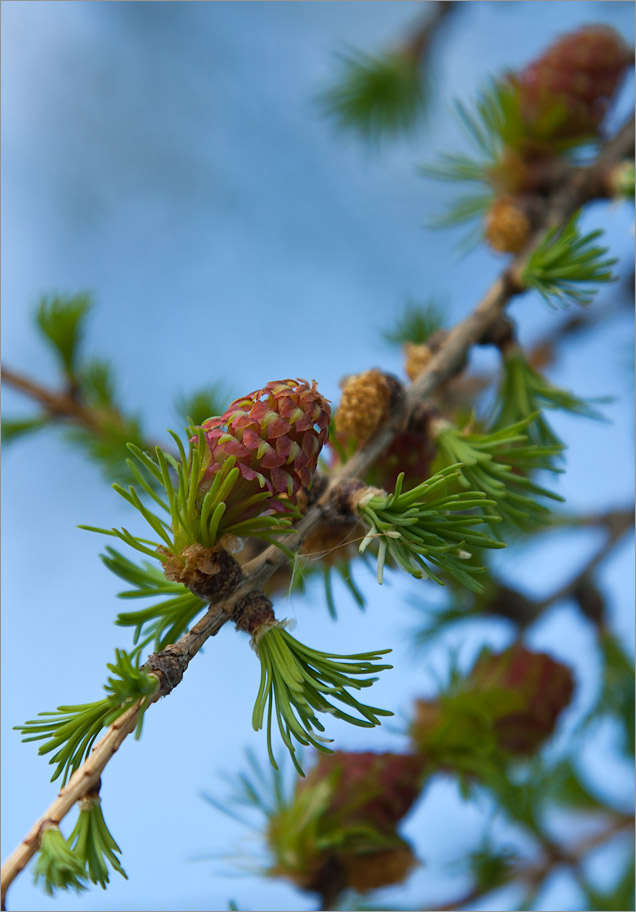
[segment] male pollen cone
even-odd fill
[[[376,431],[388,416],[391,387],[388,380],[380,370],[373,369],[348,377],[342,383],[342,396],[335,417],[336,431],[346,439],[356,439],[363,442]]]

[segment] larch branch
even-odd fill
[[[448,380],[472,347],[497,320],[510,300],[525,290],[519,280],[529,254],[541,241],[546,228],[565,224],[580,207],[590,200],[607,195],[606,178],[609,169],[634,152],[634,121],[633,117],[602,149],[596,162],[589,168],[576,169],[550,201],[541,226],[534,235],[526,252],[516,258],[493,284],[471,314],[452,330],[438,352],[411,386],[389,421],[346,463],[332,476],[326,490],[295,528],[296,542],[290,543],[291,536],[286,537],[286,547],[294,552],[299,550],[303,542],[322,522],[323,510],[338,487],[350,479],[363,475],[391,442],[398,431],[405,427],[414,408]],[[129,710],[111,726],[83,764],[78,768],[53,804],[33,826],[21,844],[2,867],[2,897],[6,895],[8,887],[38,849],[42,822],[53,819],[58,823],[98,779],[104,768],[127,735],[134,730],[139,707]],[[231,617],[235,606],[246,594],[258,590],[289,558],[273,544],[243,567],[244,577],[239,587],[224,601],[212,605],[202,619],[175,643],[158,655],[168,655],[177,660],[183,671],[209,637],[215,635]],[[15,384],[16,373],[9,372]],[[157,700],[161,690],[151,701]]]

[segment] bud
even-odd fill
[[[528,65],[518,77],[522,117],[530,130],[538,139],[577,140],[596,134],[626,68],[633,64],[631,53],[627,45],[615,30],[607,26],[598,25],[583,27],[559,39],[540,57]]]
[[[405,358],[405,371],[410,380],[414,381],[421,372],[425,369],[432,358],[439,350],[448,337],[448,330],[440,329],[430,335],[424,344],[415,344],[410,342],[406,342],[403,347]]]
[[[376,368],[347,378],[342,383],[343,392],[335,417],[336,431],[346,439],[364,441],[374,433],[388,417],[391,394],[393,385],[385,374]]]
[[[521,204],[512,197],[506,196],[494,200],[486,213],[484,233],[489,246],[497,252],[518,254],[526,246],[531,234],[531,224]]]
[[[275,495],[285,494],[293,504],[301,487],[310,488],[319,453],[327,437],[330,417],[330,404],[317,390],[315,380],[310,387],[307,381],[286,379],[269,383],[264,387],[234,401],[222,416],[209,419],[202,424],[212,455],[212,462],[206,476],[205,485],[209,486],[226,459],[233,455],[245,484],[237,486],[236,499],[245,498],[264,489]]]
[[[635,193],[635,166],[633,161],[624,161],[614,166],[610,171],[606,180],[608,192],[611,198],[620,199],[625,199],[633,201]]]

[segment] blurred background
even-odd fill
[[[460,4],[431,49],[429,114],[416,133],[376,148],[338,130],[315,101],[337,72],[338,54],[350,47],[377,53],[402,40],[427,7],[421,2],[86,2],[2,3],[2,352],[5,363],[49,385],[57,383],[56,365],[34,330],[33,313],[42,294],[90,292],[95,301],[86,336],[86,350],[114,363],[122,399],[154,440],[165,440],[165,428],[181,429],[175,398],[220,380],[231,398],[282,377],[316,378],[322,393],[336,403],[341,376],[377,366],[403,377],[402,356],[381,338],[409,299],[445,301],[447,326],[469,313],[505,262],[482,245],[460,258],[454,248],[462,230],[433,231],[426,225],[449,204],[453,190],[419,175],[416,166],[465,143],[451,101],[471,101],[488,76],[526,64],[561,33],[590,22],[607,22],[632,42],[635,7],[625,2],[478,2]],[[262,879],[257,869],[265,860],[262,838],[208,806],[199,793],[227,794],[223,774],[243,768],[246,747],[265,759],[264,734],[251,731],[251,711],[260,669],[245,637],[226,627],[192,664],[182,685],[149,713],[141,744],[129,739],[104,775],[102,793],[107,821],[122,849],[128,883],[114,874],[108,890],[48,898],[23,874],[10,889],[9,909],[226,909],[311,909],[315,901],[281,881]],[[2,845],[5,858],[56,794],[46,761],[11,728],[43,710],[98,698],[115,646],[128,646],[128,632],[112,626],[122,585],[98,560],[104,542],[76,525],[121,526],[130,514],[93,464],[48,428],[11,444],[4,454],[3,543]],[[328,617],[320,579],[276,610],[297,620],[297,637],[317,648],[344,653],[392,647],[394,668],[374,685],[373,703],[395,710],[396,718],[370,734],[338,722],[331,729],[341,749],[400,750],[413,698],[435,693],[453,654],[461,667],[469,666],[482,645],[505,646],[512,636],[508,622],[489,618],[448,630],[426,653],[411,644],[429,604],[414,581],[391,575],[382,589],[363,566],[355,576],[369,603],[364,614],[337,588],[338,624]],[[570,509],[589,512],[622,506],[633,498],[633,314],[625,307],[618,317],[564,346],[549,378],[583,397],[612,396],[603,424],[556,413],[551,423],[568,444],[567,472],[556,484]],[[483,829],[484,809],[463,803],[454,782],[438,779],[427,791],[404,827],[423,863],[405,885],[381,893],[379,907],[439,902],[461,894],[465,876],[455,863]],[[533,626],[527,642],[570,664],[580,685],[556,737],[565,740],[599,692],[599,665],[593,630],[571,604],[559,601]],[[549,535],[525,549],[512,547],[497,563],[503,577],[533,597],[543,598],[572,576],[603,539],[598,528]],[[628,534],[599,569],[612,629],[633,652],[633,540]],[[604,720],[580,760],[610,798],[629,808],[634,769],[618,750],[616,724]],[[587,209],[582,228],[603,227],[623,281],[633,272],[633,208],[603,202]],[[555,318],[536,295],[525,295],[511,305],[522,341],[529,344],[549,332]],[[580,888],[568,872],[557,868],[541,892],[536,909],[581,908]],[[592,856],[590,876],[609,880],[630,849],[620,836]],[[511,909],[519,898],[509,886],[474,908]],[[633,84],[625,85],[609,123],[620,124],[633,106]],[[7,388],[3,397],[4,416],[29,413],[25,398]],[[470,365],[494,368],[494,353],[479,349]],[[625,291],[609,286],[594,307]]]

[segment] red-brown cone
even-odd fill
[[[210,481],[226,459],[234,455],[243,480],[256,483],[251,494],[265,488],[275,495],[285,493],[294,503],[296,494],[301,487],[309,488],[317,465],[318,455],[327,437],[330,414],[330,404],[317,390],[315,380],[310,386],[307,381],[286,379],[269,383],[264,387],[234,401],[222,416],[210,418],[202,424],[212,453],[212,463],[207,473]]]
[[[410,845],[398,835],[396,827],[421,793],[423,762],[417,755],[341,751],[330,755],[322,755],[305,780],[298,782],[293,802],[278,814],[271,817],[268,828],[268,841],[275,860],[271,874],[286,877],[302,889],[319,893],[325,902],[349,887],[363,892],[403,881],[417,862]]]
[[[325,815],[344,827],[364,823],[381,832],[391,832],[409,810],[421,792],[422,758],[412,754],[337,751],[332,754],[324,754],[299,787],[302,789],[313,786],[330,776],[334,776],[334,788]]]
[[[518,77],[522,116],[531,131],[536,130],[538,138],[572,140],[594,134],[600,125],[624,72],[633,62],[630,50],[619,34],[607,26],[597,25],[583,27],[559,39],[540,57],[528,65]]]
[[[523,704],[520,708],[500,716],[496,721],[495,726],[500,746],[503,750],[516,754],[531,754],[553,733],[560,714],[570,702],[575,687],[571,670],[545,653],[532,652],[522,645],[516,645],[498,655],[487,651],[482,652],[467,680],[474,692],[488,692],[498,688],[513,692],[522,698]]]
[[[344,869],[347,886],[361,893],[398,883],[402,883],[418,862],[409,844],[404,840],[398,840],[395,845],[378,850],[364,853],[343,853],[340,858],[341,863]]]

